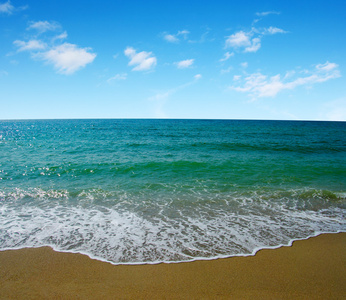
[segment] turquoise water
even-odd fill
[[[274,247],[324,232],[346,231],[344,215],[346,206],[346,122],[329,122],[206,120],[30,120],[24,121],[0,121],[0,250],[48,245],[57,250],[86,253],[92,257],[116,263],[142,263],[184,261],[250,254],[261,248]]]

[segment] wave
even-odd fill
[[[85,253],[92,257],[118,264],[123,263],[147,263],[189,261],[199,259],[209,259],[239,255],[250,255],[259,249],[288,244],[291,240],[304,238],[315,235],[320,232],[332,232],[345,231],[346,225],[344,218],[345,194],[319,190],[299,190],[270,192],[260,191],[241,193],[230,195],[222,194],[208,198],[200,193],[165,193],[166,197],[154,190],[150,193],[137,195],[99,189],[85,190],[73,194],[66,190],[47,190],[33,189],[25,191],[18,189],[14,192],[1,193],[0,220],[0,249],[29,247],[50,246],[57,250]]]

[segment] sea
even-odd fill
[[[197,260],[207,260],[225,257],[254,255],[258,250],[289,245],[295,240],[304,239],[323,233],[346,232],[346,122],[232,120],[89,119],[85,120],[0,120],[0,250],[48,246],[58,251],[88,254],[92,258],[116,264],[141,264],[181,262]]]

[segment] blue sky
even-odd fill
[[[346,120],[346,37],[346,2],[337,0],[329,1],[179,1],[126,1],[122,0],[106,1],[68,1],[62,0],[32,1],[0,0],[0,119],[101,118],[191,118],[226,119]]]

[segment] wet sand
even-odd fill
[[[262,250],[252,257],[237,257],[207,261],[200,261],[188,263],[127,266],[121,265],[117,266],[91,259],[85,255],[55,252],[48,247],[4,251],[0,252],[0,299],[346,299],[346,232],[337,234],[326,234],[306,240],[294,242],[292,247],[283,247],[272,250]]]

